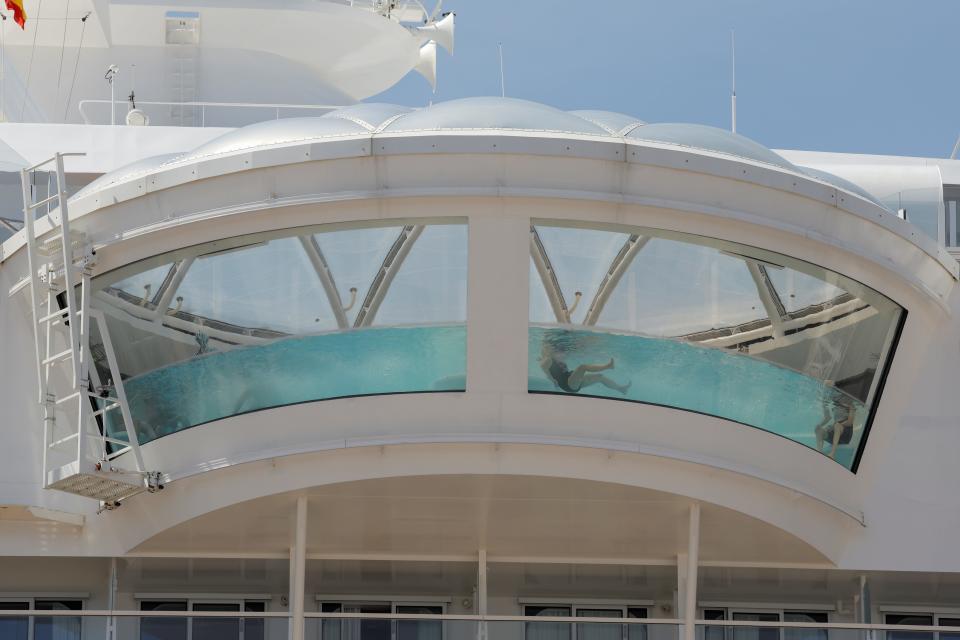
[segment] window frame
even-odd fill
[[[17,596],[0,594],[0,603],[26,603],[28,612],[30,610],[36,611],[36,601],[49,602],[76,602],[80,604],[79,612],[86,609],[86,600],[89,596],[74,596],[62,597],[56,594],[51,595],[27,596]],[[35,634],[36,618],[45,616],[30,615],[22,616],[28,619],[27,632],[28,630],[27,640],[34,640]],[[83,636],[84,621],[83,616],[76,616],[80,622],[79,635],[76,640],[81,640]]]
[[[175,604],[185,604],[184,612],[188,614],[193,612],[195,604],[226,604],[238,606],[237,613],[244,613],[246,603],[259,603],[264,605],[264,613],[269,611],[270,598],[254,597],[246,597],[241,594],[239,598],[227,598],[215,595],[210,597],[196,596],[173,597],[169,594],[147,597],[139,597],[140,593],[135,595],[141,615],[137,620],[137,636],[138,640],[142,638],[142,619],[152,617],[144,614],[142,607],[143,603],[148,602]],[[185,640],[193,640],[193,617],[186,614],[183,618],[187,623]],[[244,640],[245,628],[245,618],[241,618],[237,640]]]
[[[891,615],[908,616],[928,616],[932,619],[932,627],[941,626],[941,619],[946,618],[960,620],[960,608],[944,607],[928,607],[930,608],[904,606],[906,607],[879,607],[877,611],[878,615],[882,618],[882,624],[887,624],[887,617]],[[901,633],[929,634],[929,640],[940,640],[941,632],[937,631],[924,632],[922,631],[910,631]],[[955,636],[960,636],[960,634],[946,633],[947,637]],[[897,633],[893,630],[888,630],[887,633]]]
[[[785,606],[779,603],[772,606],[730,603],[704,603],[698,606],[699,620],[706,620],[705,616],[707,611],[723,611],[724,617],[719,621],[731,621],[735,614],[777,614],[779,623],[783,623],[785,615],[789,613],[800,614],[809,614],[816,613],[826,615],[827,620],[824,624],[832,623],[832,615],[836,613],[836,607],[832,605],[819,605],[810,603],[793,606]],[[723,640],[732,640],[735,627],[723,626]],[[784,627],[778,627],[778,635],[780,640],[785,640]],[[705,640],[705,634],[702,632],[698,634],[698,640]]]
[[[570,610],[570,617],[575,618],[580,610],[589,609],[599,610],[603,609],[610,610],[620,610],[620,618],[629,618],[629,610],[643,610],[645,615],[636,619],[646,619],[650,617],[651,608],[654,603],[650,601],[594,600],[576,600],[572,601],[531,599],[520,599],[518,602],[523,616],[528,616],[527,607],[545,607],[566,608]],[[630,624],[620,623],[622,640],[628,640]],[[571,623],[570,640],[577,640],[578,627],[580,623]],[[525,621],[524,626],[524,640],[527,636],[527,625],[537,623],[532,621]]]
[[[398,598],[379,596],[352,596],[348,598],[340,598],[317,594],[315,598],[317,611],[322,612],[323,605],[339,605],[342,613],[343,608],[351,606],[377,606],[390,605],[390,615],[397,615],[397,607],[440,607],[440,615],[446,615],[451,598],[434,598],[428,597],[411,599],[407,598]],[[397,619],[390,619],[390,640],[398,640]],[[448,636],[446,621],[441,620],[441,640],[445,640]],[[318,640],[323,640],[323,628],[322,621],[327,619],[320,618],[321,622],[318,626],[317,635]]]

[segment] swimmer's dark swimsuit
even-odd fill
[[[557,360],[552,360],[549,369],[549,375],[561,389],[567,392],[574,393],[578,392],[580,389],[574,389],[568,385],[571,374],[565,363]]]
[[[844,425],[838,444],[845,445],[851,442],[854,430],[852,425]],[[835,429],[835,425],[827,427],[824,439],[829,442],[833,441]]]

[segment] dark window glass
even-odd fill
[[[0,617],[0,639],[7,640],[28,640],[29,634],[29,619],[25,616],[23,617]],[[29,610],[30,606],[29,602],[0,602],[0,610],[4,611],[21,610]]]
[[[732,636],[734,640],[780,640],[780,629],[773,627],[733,627]],[[774,613],[733,612],[731,619],[735,621],[780,622],[780,614]]]
[[[188,618],[158,617],[143,617],[140,622],[140,640],[187,640]],[[187,611],[187,605],[185,601],[142,601],[141,606],[141,611]]]
[[[414,620],[397,620],[397,640],[442,640],[442,621]],[[436,615],[440,615],[444,612],[441,606],[396,606],[396,613],[403,614]]]
[[[825,629],[810,629],[794,628],[792,629],[784,629],[784,640],[828,640],[828,631]],[[789,611],[784,613],[784,622],[791,622],[814,623],[823,624],[828,623],[828,614],[824,612]]]
[[[264,640],[265,636],[265,620],[262,618],[245,618],[242,622],[244,633],[244,640]],[[244,612],[264,612],[266,607],[264,602],[248,601],[244,603]]]
[[[622,630],[622,625],[618,624],[592,623],[585,623],[581,624],[577,624],[577,640],[621,640]],[[623,614],[622,609],[618,608],[614,609],[594,608],[578,608],[576,611],[576,617],[622,618]]]
[[[725,627],[708,625],[704,627],[704,640],[724,640],[726,633]],[[703,620],[726,620],[726,609],[706,609],[703,613]]]
[[[193,637],[205,640],[238,640],[240,633],[240,618],[192,618]],[[240,612],[240,605],[231,603],[195,603],[192,611],[203,612]]]
[[[631,624],[627,626],[627,640],[647,640],[647,624]],[[648,614],[647,609],[643,607],[627,607],[627,618],[647,618]]]
[[[321,640],[340,640],[342,627],[340,619],[321,619]],[[342,603],[325,602],[321,604],[320,612],[324,613],[342,613]]]
[[[888,614],[884,617],[887,625],[933,625],[933,616],[924,614]],[[932,640],[935,634],[915,631],[886,631],[886,640]]]
[[[526,622],[525,627],[525,640],[571,640],[571,624],[547,622],[543,623],[535,622]],[[572,614],[570,607],[544,605],[527,605],[524,610],[526,616],[561,617],[568,617]]]
[[[950,618],[940,617],[937,622],[938,626],[960,627],[960,618]],[[941,632],[939,635],[940,640],[960,640],[960,632]]]
[[[37,616],[34,621],[34,640],[78,640],[81,636],[81,618],[69,616],[45,617]],[[77,611],[82,610],[82,602],[78,600],[36,600],[34,606],[35,610],[66,611]]]

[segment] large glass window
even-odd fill
[[[12,617],[0,617],[0,639],[22,640],[81,640],[81,618],[77,616],[63,616]],[[32,609],[39,611],[79,611],[83,608],[81,600],[62,600],[37,599],[17,601],[0,601],[0,611],[26,611]]]
[[[769,431],[818,450],[853,470],[905,311],[888,298],[852,280],[809,263],[754,248],[691,235],[624,227],[590,228],[562,223],[538,222],[531,226],[529,376],[529,392],[601,396],[669,406],[716,416]]]
[[[402,619],[396,620],[381,619],[322,619],[320,638],[324,640],[400,640],[443,640],[443,621]],[[442,604],[414,604],[406,605],[387,602],[353,603],[331,602],[322,602],[320,609],[322,613],[398,614],[411,615],[441,615],[445,612]]]
[[[96,323],[92,332],[94,385],[105,395],[115,394],[117,378],[122,381],[141,444],[196,425],[242,413],[289,404],[358,395],[465,390],[467,226],[458,220],[423,224],[414,221],[387,225],[340,225],[233,238],[184,249],[135,264],[97,278],[92,306],[103,313],[106,323]],[[122,438],[119,416],[107,415],[107,430]],[[111,345],[116,367],[110,368]]]

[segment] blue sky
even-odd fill
[[[651,122],[683,121],[730,127],[730,29],[736,30],[737,55],[738,131],[770,147],[947,157],[960,130],[960,81],[955,71],[960,61],[960,0],[447,0],[444,8],[458,13],[455,56],[440,52],[438,91],[432,96],[426,81],[414,73],[374,100],[421,106],[428,101],[501,93],[496,43],[503,42],[507,96],[544,102],[563,109],[594,108],[625,112]]]

